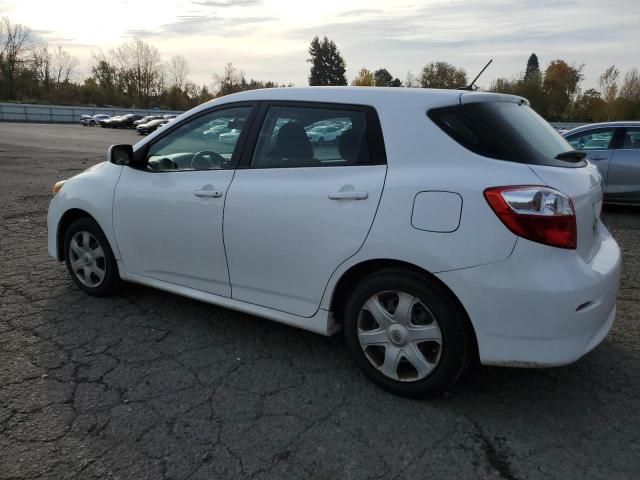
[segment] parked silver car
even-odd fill
[[[111,118],[110,115],[104,114],[97,114],[92,116],[86,115],[82,115],[80,119],[80,123],[85,126],[93,126],[97,125],[101,122]]]
[[[585,153],[587,159],[598,167],[605,183],[605,190],[604,199],[605,203],[635,204],[640,205],[640,121],[629,121],[627,122],[610,122],[585,125],[571,130],[563,134],[567,141],[576,149]]]

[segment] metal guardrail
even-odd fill
[[[72,107],[52,105],[0,103],[0,121],[15,122],[44,123],[77,123],[82,115],[106,114],[112,116],[133,113],[144,115],[173,114],[179,114],[183,111],[164,110],[142,109],[107,108],[95,107]]]

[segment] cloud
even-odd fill
[[[179,16],[176,21],[164,24],[154,30],[146,29],[136,29],[127,31],[127,35],[135,37],[140,37],[145,38],[156,37],[185,36],[205,34],[230,35],[237,34],[244,26],[268,22],[274,20],[274,18],[265,16],[247,17],[222,17],[206,15],[189,15],[187,16]]]
[[[224,8],[229,7],[239,7],[256,6],[261,4],[263,2],[260,0],[202,0],[198,1],[193,1],[191,4],[196,5],[203,7]]]
[[[409,69],[417,71],[428,61],[444,60],[466,68],[470,74],[479,70],[489,58],[495,58],[494,63],[483,77],[486,83],[498,76],[513,76],[523,70],[530,53],[535,51],[541,59],[542,66],[554,58],[563,58],[570,62],[587,64],[585,71],[587,80],[593,83],[600,73],[593,73],[608,63],[628,68],[637,60],[620,55],[621,49],[632,49],[637,35],[637,19],[640,15],[640,3],[636,0],[613,0],[607,3],[596,0],[522,0],[517,2],[502,0],[487,0],[475,1],[451,0],[383,11],[363,9],[350,15],[339,14],[332,22],[286,31],[292,42],[309,42],[314,35],[327,36],[335,41],[348,63],[348,76],[353,76],[360,67],[376,68],[383,66],[394,70],[394,74],[400,76]]]

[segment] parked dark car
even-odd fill
[[[151,121],[144,124],[139,125],[136,127],[137,131],[140,135],[146,135],[153,132],[160,127],[170,122],[172,119],[165,119],[156,119]]]
[[[137,127],[138,125],[142,125],[150,122],[154,120],[165,118],[161,115],[150,115],[142,118],[133,122],[134,126]]]
[[[114,120],[113,118],[110,122],[107,122],[107,126],[111,128],[134,128],[134,122],[143,118],[143,116],[139,114],[126,114]]]
[[[123,116],[114,116],[112,117],[104,120],[100,120],[99,123],[101,127],[106,128],[112,128],[114,123],[115,122],[119,122],[122,117]]]

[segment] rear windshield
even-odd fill
[[[572,150],[571,145],[562,137],[541,117],[527,105],[510,102],[479,102],[434,109],[428,111],[428,116],[453,139],[466,148],[480,155],[496,159],[530,164],[569,167],[579,167],[587,164],[583,161],[578,163],[555,159],[558,154]]]

